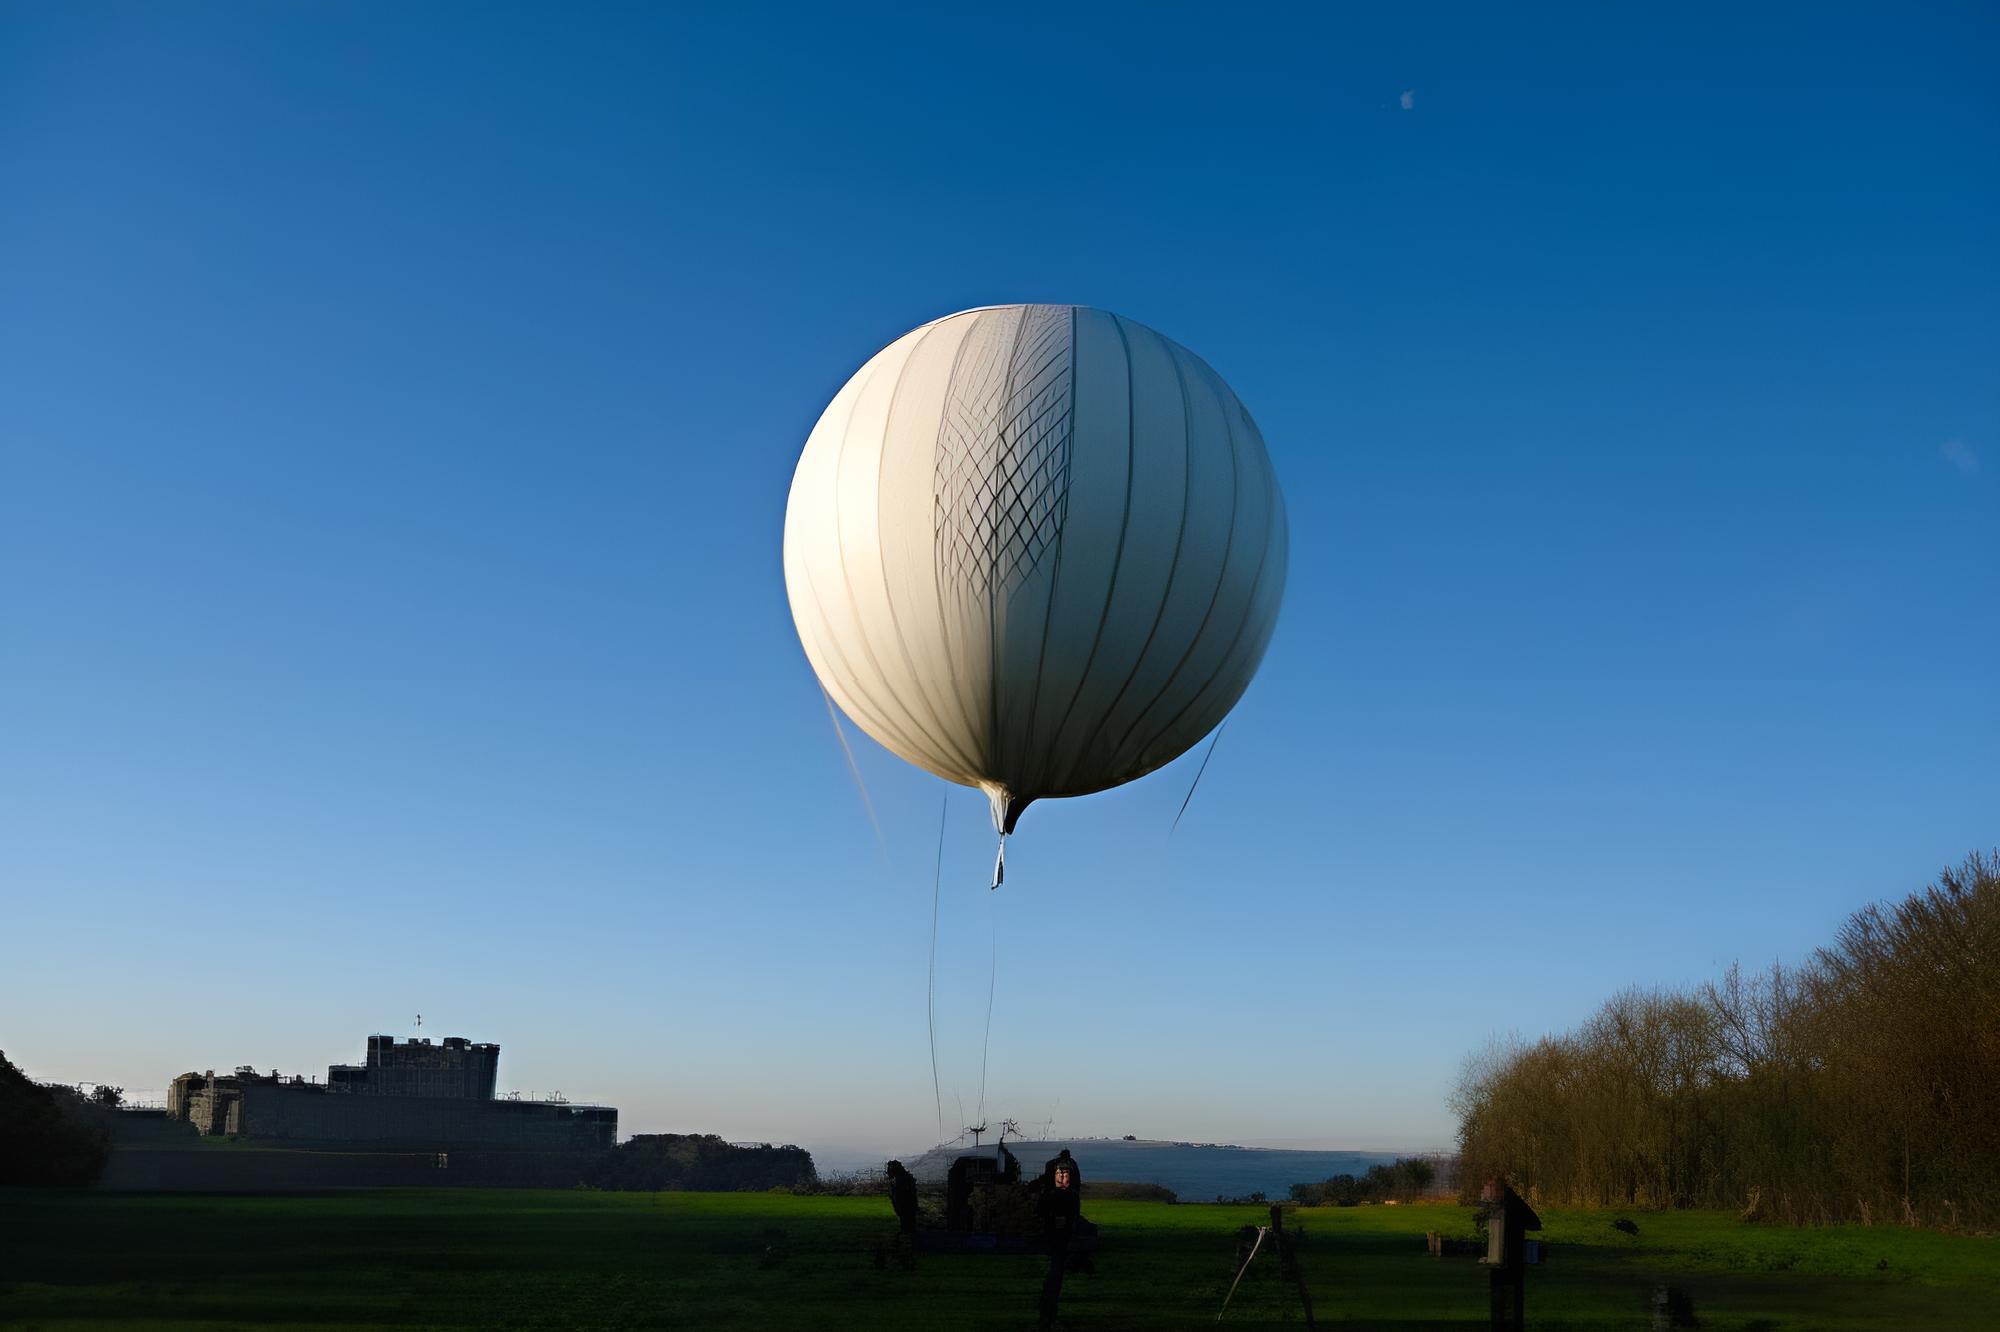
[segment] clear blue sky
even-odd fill
[[[986,1108],[1067,1131],[1424,1148],[1451,1138],[1443,1098],[1462,1055],[1496,1031],[1562,1028],[1622,985],[1698,982],[1733,960],[1797,959],[1863,902],[1905,892],[1996,833],[2000,796],[2000,20],[1990,6],[1417,8],[1329,13],[1161,7],[938,14],[661,6],[40,4],[0,14],[0,1047],[39,1076],[159,1090],[174,1072],[243,1062],[314,1072],[409,1024],[503,1042],[502,1084],[618,1103],[625,1127],[907,1150],[934,1135],[924,980],[940,794],[950,791],[937,1003],[946,1123],[975,1110],[991,943],[999,957]],[[953,309],[1011,300],[1093,303],[1146,322],[1205,355],[1260,420],[1295,529],[1288,600],[1271,653],[1171,841],[1195,758],[1117,793],[1031,810],[994,895],[984,802],[859,743],[887,846],[875,843],[789,621],[778,556],[784,495],[804,435],[843,378],[895,334]]]

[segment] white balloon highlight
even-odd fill
[[[1031,800],[1093,793],[1137,778],[1173,760],[1218,725],[1249,685],[1276,623],[1285,580],[1288,536],[1284,505],[1261,435],[1235,394],[1199,357],[1146,327],[1100,309],[1020,304],[961,312],[914,329],[871,358],[836,395],[809,436],[790,490],[783,543],[787,593],[802,644],[823,686],[854,723],[898,756],[946,779],[986,790],[1003,834]]]

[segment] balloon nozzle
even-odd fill
[[[1032,803],[1033,797],[1023,799],[1012,794],[1006,787],[998,785],[982,785],[982,789],[988,796],[993,825],[997,833],[1004,837],[1014,832],[1017,822],[1028,804]]]

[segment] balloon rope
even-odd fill
[[[886,860],[888,855],[886,843],[874,806],[840,721],[839,716],[829,692],[821,685],[822,695],[839,744],[870,821],[880,851]]]
[[[982,1125],[985,1121],[984,1105],[995,983],[997,976],[997,919],[993,906],[994,898],[989,896],[989,920],[991,943],[991,951],[989,977],[989,990],[982,1053],[979,1113]]]
[[[1270,1228],[1266,1226],[1259,1226],[1257,1230],[1256,1240],[1225,1297],[1222,1307],[1217,1316],[1217,1322],[1221,1321],[1235,1290],[1239,1286],[1245,1272],[1261,1247],[1262,1242]]]
[[[1170,838],[1177,828],[1181,818],[1185,813],[1219,741],[1221,734],[1226,728],[1226,720],[1217,730],[1205,755],[1195,777],[1170,829]]]
[[[938,1135],[938,1141],[943,1142],[941,1102],[936,1047],[935,996],[936,952],[937,944],[942,857],[948,802],[948,796],[941,801],[940,827],[934,876],[933,911],[927,987],[927,1016]]]

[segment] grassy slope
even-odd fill
[[[874,1270],[870,1253],[890,1230],[883,1201],[762,1195],[624,1194],[458,1190],[273,1197],[0,1193],[0,1321],[15,1326],[226,1326],[603,1328],[684,1326],[929,1328],[1030,1326],[1042,1264],[1034,1258],[926,1258],[916,1273]],[[1644,1328],[1650,1289],[1664,1279],[1691,1290],[1705,1329],[1986,1328],[2000,1326],[2000,1243],[1879,1227],[1810,1231],[1747,1225],[1714,1213],[1636,1214],[1637,1238],[1610,1230],[1610,1213],[1550,1212],[1547,1238],[1559,1246],[1550,1265],[1530,1271],[1530,1318],[1534,1327]],[[1322,1323],[1402,1328],[1479,1325],[1484,1315],[1485,1271],[1469,1259],[1430,1260],[1419,1238],[1426,1229],[1471,1235],[1469,1211],[1431,1206],[1292,1212],[1307,1234],[1302,1259]],[[1262,1209],[1103,1202],[1087,1209],[1106,1229],[1099,1276],[1073,1278],[1064,1307],[1068,1328],[1211,1327],[1232,1272],[1235,1227],[1263,1219]],[[1230,1310],[1229,1326],[1303,1325],[1275,1264],[1260,1257]],[[783,1250],[776,1266],[760,1266],[771,1243]]]

